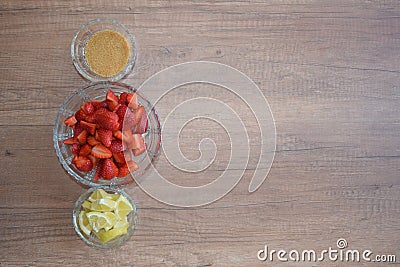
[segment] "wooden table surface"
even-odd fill
[[[397,265],[400,261],[400,19],[400,1],[323,1],[284,0],[262,1],[53,1],[20,1],[2,0],[0,4],[0,178],[0,266],[279,266],[394,266],[386,263],[349,263],[337,261],[284,263],[277,260],[262,262],[257,259],[257,252],[266,245],[272,249],[321,250],[336,246],[338,238],[347,239],[349,249],[370,249],[375,254],[397,254]],[[257,128],[251,115],[246,121],[252,146],[251,158],[243,178],[234,190],[217,202],[198,208],[178,208],[159,203],[133,184],[126,189],[138,205],[139,226],[131,239],[121,247],[105,250],[88,247],[75,233],[72,226],[72,209],[76,200],[85,190],[68,177],[59,163],[53,147],[52,132],[58,109],[66,96],[89,82],[79,76],[71,62],[70,44],[75,31],[84,23],[93,18],[113,18],[125,25],[136,36],[139,57],[134,71],[122,81],[137,87],[153,74],[175,64],[197,60],[206,60],[227,64],[245,73],[258,85],[269,102],[275,119],[277,144],[275,159],[267,179],[257,192],[250,194],[247,189],[255,168],[259,144]],[[218,177],[225,168],[230,149],[222,128],[206,120],[200,120],[190,123],[182,132],[181,145],[184,154],[193,159],[199,156],[198,141],[205,137],[213,137],[219,146],[217,159],[206,172],[193,175],[174,170],[162,155],[156,167],[175,182],[187,186],[203,185]],[[163,114],[184,100],[199,96],[213,97],[235,105],[243,116],[249,113],[231,93],[209,85],[190,85],[184,90],[179,88],[164,97],[156,110]]]

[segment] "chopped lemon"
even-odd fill
[[[91,203],[91,205],[90,209],[93,211],[112,211],[114,210],[116,206],[116,202],[110,199],[106,198],[101,198]]]
[[[100,199],[105,198],[109,195],[109,194],[102,189],[98,189],[96,190],[89,196],[88,200],[92,202],[93,202]]]
[[[90,225],[85,211],[81,211],[79,214],[79,226],[80,228],[85,234],[89,236],[91,232],[92,228],[91,225]]]
[[[85,201],[82,203],[82,207],[86,210],[90,210],[91,208],[92,203],[89,201]]]
[[[115,223],[113,228],[115,229],[120,228],[125,228],[127,229],[129,225],[129,222],[127,221],[127,217],[124,217],[120,219]]]
[[[86,213],[86,215],[90,225],[95,232],[97,232],[101,229],[103,229],[107,231],[111,229],[114,225],[116,223],[117,219],[116,215],[112,212],[102,212],[92,211],[94,212],[90,212]]]
[[[128,221],[127,215],[134,209],[126,197],[118,193],[108,193],[102,189],[96,189],[89,197],[88,199],[82,203],[83,210],[79,214],[79,226],[83,233],[89,236],[92,232],[104,243],[127,233],[130,224]]]
[[[122,195],[120,195],[116,202],[115,214],[116,214],[118,218],[123,218],[127,216],[133,209],[129,201]]]
[[[127,233],[127,229],[125,228],[116,228],[108,231],[101,230],[94,234],[104,243],[105,243],[119,236]]]

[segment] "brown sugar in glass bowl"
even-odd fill
[[[110,30],[104,30],[94,34],[88,41],[85,47],[85,58],[87,62],[89,67],[96,73],[102,76],[109,77],[113,76],[117,74],[123,70],[128,61],[130,53],[129,46],[128,42],[122,35],[117,32]]]
[[[81,26],[73,38],[71,46],[71,54],[74,66],[83,77],[93,82],[102,81],[118,81],[131,72],[135,63],[136,57],[136,50],[134,38],[129,32],[126,27],[114,20],[106,19],[95,19]]]

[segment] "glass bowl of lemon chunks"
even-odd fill
[[[127,193],[120,189],[106,188],[108,189],[94,188],[90,188],[77,199],[73,212],[73,222],[74,228],[79,237],[88,245],[100,248],[110,248],[118,246],[127,241],[134,231],[138,222],[136,208],[134,203]]]

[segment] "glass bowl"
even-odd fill
[[[128,240],[133,233],[136,227],[138,222],[136,206],[133,201],[127,193],[120,189],[104,189],[108,193],[115,193],[123,195],[129,202],[133,206],[133,211],[127,215],[127,220],[129,224],[128,228],[127,233],[104,243],[92,232],[89,236],[82,232],[79,226],[79,213],[83,210],[82,203],[86,201],[90,196],[97,188],[91,188],[88,190],[79,197],[75,204],[73,212],[73,223],[74,229],[80,238],[87,244],[91,246],[102,248],[110,248],[118,246]]]
[[[94,19],[83,25],[79,29],[76,33],[72,41],[71,48],[71,55],[73,63],[78,72],[85,78],[93,82],[100,81],[118,81],[131,72],[135,63],[136,57],[136,50],[134,37],[131,35],[126,27],[114,20],[108,19]],[[96,74],[89,66],[86,61],[85,54],[85,47],[88,41],[93,35],[102,30],[112,30],[122,35],[128,42],[130,50],[130,56],[126,65],[125,68],[115,75],[107,77]]]
[[[75,180],[81,184],[93,187],[100,187],[104,188],[119,187],[129,184],[143,175],[150,166],[155,163],[160,151],[161,143],[161,126],[156,111],[150,102],[140,93],[130,86],[126,84],[115,82],[97,82],[77,90],[69,96],[61,106],[57,115],[53,132],[53,138],[55,150],[61,164],[68,174],[72,176]],[[109,88],[117,95],[124,92],[137,94],[138,103],[144,107],[148,118],[148,130],[142,135],[145,142],[147,150],[139,156],[135,156],[134,159],[140,167],[135,171],[122,178],[115,177],[111,180],[107,180],[101,179],[97,181],[93,181],[95,168],[88,172],[83,172],[77,169],[74,164],[71,164],[73,157],[70,145],[65,145],[63,141],[73,136],[73,129],[64,124],[65,119],[75,113],[81,106],[84,102],[92,100],[104,100]]]

